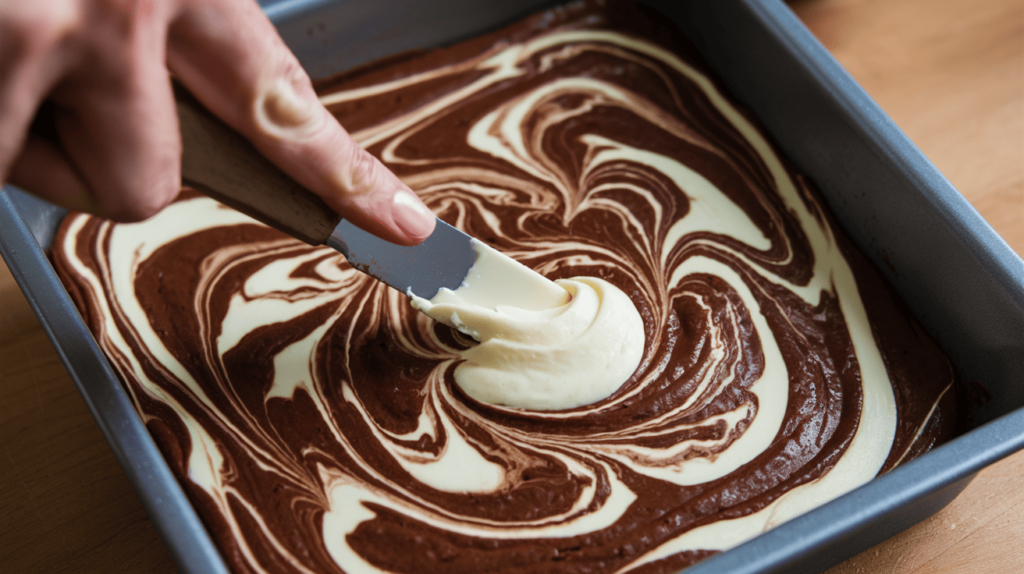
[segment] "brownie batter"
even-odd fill
[[[552,279],[589,275],[610,282],[628,295],[643,319],[646,342],[639,368],[615,394],[594,404],[567,410],[536,411],[483,404],[463,394],[452,378],[463,351],[477,342],[411,309],[407,297],[350,268],[338,252],[306,246],[191,191],[147,223],[120,225],[76,214],[66,219],[54,247],[55,266],[232,569],[242,572],[658,572],[678,570],[845,492],[952,436],[955,376],[948,361],[837,226],[811,185],[786,162],[748,114],[730,101],[678,32],[636,9],[585,3],[552,10],[469,42],[359,70],[320,86],[323,101],[356,138],[414,189],[440,217]]]

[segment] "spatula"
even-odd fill
[[[438,219],[434,233],[417,246],[407,247],[385,241],[355,226],[330,209],[320,198],[296,182],[259,153],[251,143],[214,116],[183,88],[175,83],[175,95],[183,146],[182,163],[183,183],[270,226],[312,245],[326,244],[343,254],[353,267],[410,296],[414,295],[430,300],[442,288],[456,290],[466,282],[478,258],[482,244],[463,232]],[[530,309],[540,305],[549,308],[560,303],[565,291],[534,271],[503,255],[499,255],[497,268],[503,275],[499,282],[517,287],[502,290],[500,303]],[[473,280],[479,285],[497,283],[494,277],[482,277],[479,267]],[[494,257],[488,257],[487,269],[494,269]]]

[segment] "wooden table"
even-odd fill
[[[1024,0],[801,0],[791,4],[815,34],[1019,254],[1024,254]],[[0,527],[0,570],[11,572],[171,572],[174,564],[6,267],[0,266]],[[990,573],[1014,571],[1024,565],[1024,452],[984,470],[958,499],[938,514],[890,540],[834,568],[830,573]]]

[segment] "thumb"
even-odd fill
[[[300,183],[321,197],[326,204],[356,225],[391,242],[407,245],[418,244],[434,230],[435,217],[414,192],[372,155],[362,149],[320,103],[305,72],[255,2],[221,0],[187,2],[172,25],[168,45],[168,67],[207,108],[251,141],[265,156]]]

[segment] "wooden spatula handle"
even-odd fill
[[[182,162],[182,179],[184,184],[252,217],[308,243],[315,245],[324,243],[341,218],[317,196],[296,182],[259,153],[251,143],[210,113],[182,87],[175,82],[174,89],[183,147]]]

